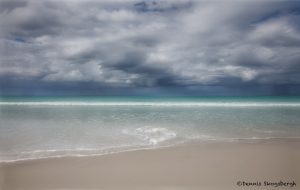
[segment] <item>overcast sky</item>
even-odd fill
[[[165,95],[300,95],[300,1],[241,1],[226,1],[150,0],[140,1],[136,0],[86,1],[73,0],[41,1],[36,0],[20,1],[0,1],[0,94],[5,95]]]

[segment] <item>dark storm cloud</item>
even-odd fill
[[[0,2],[0,13],[6,12],[10,12],[15,9],[21,7],[25,7],[27,4],[27,2],[23,1],[2,1],[4,2]]]
[[[163,1],[147,0],[149,1],[145,1],[139,2],[134,4],[134,7],[137,11],[142,12],[168,12],[179,11],[183,9],[186,9],[191,8],[192,4],[193,5],[192,1]]]
[[[150,87],[159,91],[171,90],[173,92],[202,93],[232,92],[232,87],[250,93],[250,86],[257,86],[261,92],[266,91],[273,93],[283,91],[271,89],[284,89],[288,92],[294,93],[298,90],[287,90],[300,84],[299,66],[300,62],[300,3],[296,1],[212,1],[155,0],[137,1],[130,0],[120,1],[41,1],[30,0],[26,1],[0,1],[0,75],[2,89],[14,88],[18,90],[28,88],[46,92],[50,89],[61,89],[65,86],[72,91],[85,89],[91,91],[98,89],[97,93],[103,89],[113,88],[115,93],[128,89],[133,91]],[[38,85],[29,85],[34,82]]]
[[[1,31],[3,35],[11,37],[34,38],[44,35],[56,34],[61,31],[63,26],[63,22],[62,17],[67,16],[64,11],[59,9],[59,5],[47,1],[43,2],[33,1],[11,1],[13,2],[3,1],[3,8],[5,11],[1,11]]]

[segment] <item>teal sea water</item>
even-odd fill
[[[106,154],[139,149],[156,148],[164,146],[171,146],[182,143],[197,142],[213,142],[217,141],[236,142],[244,139],[254,141],[262,139],[283,138],[300,138],[300,97],[175,97],[156,98],[152,97],[1,97],[0,102],[0,162],[9,162],[19,160],[71,155],[73,156]]]

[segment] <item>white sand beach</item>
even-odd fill
[[[15,162],[6,164],[1,168],[1,190],[47,190],[70,189],[82,190],[89,189],[106,189],[110,190],[119,189],[157,189],[161,190],[178,189],[186,189],[190,190],[203,189],[209,190],[258,189],[274,189],[274,186],[263,186],[264,181],[271,182],[295,182],[297,186],[284,189],[295,189],[299,188],[300,182],[300,144],[298,140],[270,140],[265,142],[252,142],[216,143],[197,144],[149,150],[143,150],[99,156],[75,157],[53,158]],[[258,182],[262,183],[260,187],[252,186],[237,186],[238,181],[247,183]]]

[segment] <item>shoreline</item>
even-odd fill
[[[262,181],[266,180],[271,182],[276,181],[294,181],[299,187],[300,183],[300,141],[296,139],[280,139],[254,143],[250,142],[218,143],[200,143],[188,144],[156,149],[140,150],[97,156],[49,158],[45,159],[31,160],[2,164],[0,166],[0,182],[2,173],[2,184],[0,183],[0,189],[5,190],[29,189],[33,190],[76,189],[192,189],[206,189],[210,190],[221,189],[244,189],[236,185],[237,181],[251,182]]]
[[[41,160],[54,159],[72,158],[91,157],[95,157],[106,156],[116,154],[123,154],[123,153],[140,151],[149,150],[158,150],[162,149],[180,147],[191,146],[216,145],[221,144],[228,145],[237,143],[240,144],[271,144],[276,145],[274,144],[299,143],[300,146],[300,137],[270,137],[266,138],[237,138],[217,140],[216,139],[210,140],[191,140],[188,142],[179,142],[172,144],[168,145],[150,146],[146,145],[143,147],[134,148],[129,146],[128,149],[113,151],[106,150],[102,152],[99,150],[78,150],[74,151],[70,150],[51,150],[26,152],[26,154],[32,154],[36,152],[45,153],[43,154],[49,153],[47,155],[38,157],[30,158],[22,158],[14,160],[0,161],[0,166],[10,164],[35,161]],[[50,153],[57,153],[59,152],[63,154],[49,154]],[[119,147],[114,148],[118,149]]]

